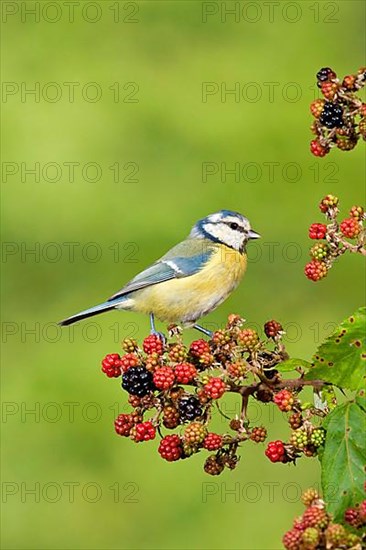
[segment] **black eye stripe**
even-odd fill
[[[235,222],[224,222],[228,227],[236,231],[243,233],[245,232],[244,228]],[[232,227],[235,223],[236,227]]]

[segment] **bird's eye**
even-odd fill
[[[236,230],[237,230],[239,226],[238,225],[237,223],[233,222],[234,223],[230,223],[230,225],[229,225],[231,229]]]

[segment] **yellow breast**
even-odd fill
[[[163,321],[178,322],[190,324],[214,309],[225,300],[232,291],[236,288],[245,272],[247,263],[246,256],[224,245],[218,245],[217,249],[199,273],[183,278],[179,278],[160,283],[137,292],[133,294],[134,303],[131,309],[148,314],[152,312],[158,318]]]

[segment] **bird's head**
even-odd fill
[[[191,238],[205,238],[225,245],[241,252],[245,250],[246,245],[249,240],[260,238],[260,235],[252,229],[249,220],[239,213],[227,210],[223,210],[209,215],[196,223],[192,229],[190,235]]]

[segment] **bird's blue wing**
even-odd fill
[[[187,240],[171,250],[164,256],[150,267],[140,273],[135,277],[120,290],[108,299],[108,301],[121,297],[127,294],[168,280],[190,276],[198,272],[209,260],[214,250],[214,247],[201,247],[197,252],[197,247],[186,246]]]

